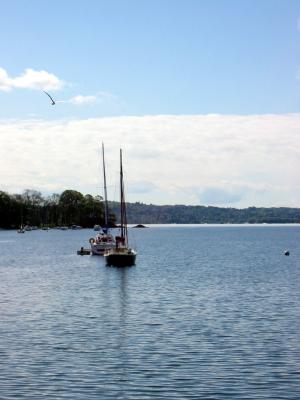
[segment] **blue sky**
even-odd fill
[[[300,31],[297,27],[300,11],[300,1],[264,1],[166,1],[59,1],[43,2],[33,0],[29,2],[17,1],[2,1],[0,21],[1,53],[1,66],[11,76],[18,76],[27,68],[49,71],[67,83],[62,91],[53,94],[62,100],[76,95],[96,95],[103,92],[112,96],[88,107],[75,108],[64,105],[55,111],[55,118],[79,116],[83,117],[113,115],[176,114],[197,114],[214,113],[235,114],[299,112],[300,82],[297,78],[300,62]],[[34,91],[19,90],[0,94],[1,107],[0,114],[1,118],[32,115],[54,118],[52,110],[48,108],[40,94]]]
[[[300,164],[300,0],[221,0],[81,1],[31,1],[2,0],[0,17],[0,190],[19,192],[27,188],[37,189],[45,193],[60,192],[68,188],[99,195],[100,165],[99,143],[103,140],[107,148],[109,181],[114,181],[119,146],[123,148],[127,174],[128,200],[162,204],[205,204],[240,207],[253,206],[300,206],[299,172]],[[53,107],[42,90],[47,90],[58,103]]]

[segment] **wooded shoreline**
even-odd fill
[[[77,191],[73,190],[66,190],[60,194],[55,194],[45,197],[40,192],[28,189],[21,194],[10,194],[0,191],[0,228],[15,229],[23,225],[35,226],[39,227],[46,226],[50,227],[78,225],[84,227],[92,227],[96,224],[104,225],[104,207],[103,200],[101,196],[84,195]],[[109,214],[108,219],[109,225],[115,225],[115,215]]]
[[[79,225],[83,227],[90,228],[97,224],[104,225],[104,204],[101,196],[84,195],[76,190],[66,190],[60,194],[55,194],[45,197],[40,192],[28,189],[21,194],[9,194],[0,190],[0,228],[15,229],[21,225],[46,226],[50,227]],[[127,204],[127,219],[130,224],[231,224],[260,223],[300,223],[300,208],[278,207],[265,208],[261,207],[250,207],[242,209],[197,205],[193,206],[181,205],[156,205],[137,202]],[[119,202],[108,202],[109,210],[109,225],[114,226],[119,220]]]
[[[261,207],[250,207],[242,209],[228,207],[228,208],[209,206],[196,205],[191,206],[183,205],[149,205],[137,202],[135,203],[127,203],[127,217],[128,223],[137,224],[221,224],[246,224],[265,223],[269,224],[276,223],[300,223],[300,208],[278,207],[265,208]],[[118,221],[119,206],[117,202],[109,202],[109,208]]]

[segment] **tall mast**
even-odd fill
[[[127,225],[126,206],[125,202],[124,185],[123,177],[122,156],[122,149],[120,149],[120,204],[121,224],[121,237],[124,239],[124,243],[127,248],[128,246]]]
[[[104,145],[102,141],[102,155],[103,167],[104,185],[104,191],[105,209],[105,228],[108,228],[108,212],[107,195],[106,177],[105,163],[104,152]]]

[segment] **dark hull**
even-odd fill
[[[120,267],[127,266],[131,266],[135,264],[136,256],[136,254],[120,254],[114,253],[116,254],[112,254],[104,255],[104,256],[106,260],[106,264],[109,266],[116,266]]]

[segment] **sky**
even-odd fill
[[[110,198],[117,201],[118,150],[123,147],[127,195],[128,201],[141,201],[148,204],[199,204],[232,207],[263,206],[285,206],[300,207],[299,171],[300,165],[300,0],[249,0],[240,1],[234,0],[94,1],[41,1],[0,0],[0,189],[12,193],[20,192],[27,188],[39,190],[46,194],[71,189],[96,195],[103,191],[100,152],[101,140],[105,143]],[[43,90],[48,92],[57,101],[53,107]]]

